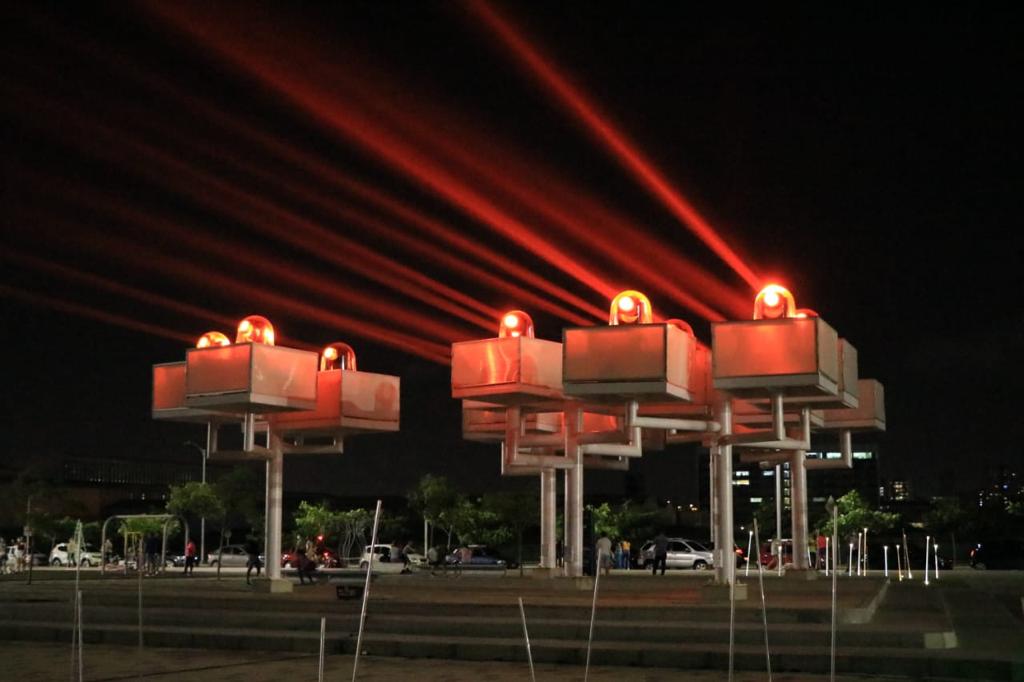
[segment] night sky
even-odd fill
[[[0,79],[3,191],[0,294],[6,364],[0,418],[3,462],[71,455],[168,459],[192,456],[181,442],[202,437],[199,429],[149,420],[150,365],[182,359],[191,339],[256,312],[274,321],[281,343],[313,348],[341,338],[355,346],[360,368],[402,376],[402,433],[350,441],[342,458],[289,460],[285,483],[292,489],[359,495],[402,492],[426,472],[445,473],[474,491],[517,485],[499,478],[497,448],[462,443],[458,402],[451,400],[448,367],[427,357],[454,340],[491,336],[460,303],[415,284],[395,285],[374,261],[340,242],[300,243],[282,215],[346,239],[495,309],[530,309],[540,337],[557,339],[566,321],[447,263],[358,223],[349,209],[473,262],[470,257],[331,184],[332,169],[421,212],[528,273],[604,310],[609,298],[492,229],[480,217],[332,124],[352,114],[387,131],[450,174],[618,288],[634,287],[648,292],[658,314],[687,319],[708,343],[709,322],[652,283],[659,253],[697,264],[717,286],[679,277],[678,288],[733,318],[748,316],[755,291],[642,186],[515,57],[469,7],[457,3],[97,4],[31,3],[6,10]],[[848,8],[828,11],[714,14],[680,3],[561,3],[493,6],[628,137],[764,281],[780,280],[858,348],[861,375],[886,385],[888,433],[880,439],[884,478],[907,478],[922,495],[968,491],[985,483],[1001,465],[1024,469],[1020,387],[1024,383],[1020,211],[1022,184],[1022,14],[975,8]],[[695,494],[693,452],[682,449],[647,455],[635,476],[654,494]],[[459,162],[453,149],[532,189],[584,224],[590,235],[565,235],[544,216]],[[588,489],[612,492],[624,486],[621,474],[588,474]],[[653,252],[610,225],[623,223],[659,241]],[[377,327],[345,326],[312,310],[335,312]],[[420,346],[385,341],[381,329],[427,341]],[[605,248],[609,238],[637,267],[631,270]],[[620,222],[592,219],[594,205]],[[526,277],[511,283],[538,294]],[[567,306],[594,324],[595,315]]]

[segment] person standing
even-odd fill
[[[23,538],[19,537],[17,540],[15,547],[15,572],[21,573],[25,568],[25,543]]]
[[[818,569],[821,569],[825,568],[826,553],[826,536],[820,531],[816,539],[816,564]]]
[[[6,574],[7,570],[7,547],[6,543],[2,537],[0,537],[0,575]]]
[[[622,568],[629,570],[631,567],[631,542],[627,539],[623,539],[621,543],[623,563]]]
[[[146,536],[145,544],[146,558],[148,574],[154,576],[158,574],[160,569],[160,558],[162,543],[161,538],[154,534]]]
[[[185,575],[192,575],[194,572],[194,568],[196,561],[196,546],[193,540],[190,537],[186,545],[185,556]]]
[[[656,575],[660,563],[661,575],[664,575],[666,567],[668,544],[668,540],[664,533],[659,533],[654,542],[654,559],[652,571],[652,575]]]
[[[247,542],[245,547],[247,555],[247,562],[246,583],[251,585],[251,573],[255,568],[257,580],[259,578],[262,567],[262,563],[259,558],[259,546],[255,539],[250,537]]]
[[[563,545],[561,539],[557,539],[555,549],[556,567],[563,567]]]
[[[612,542],[606,535],[602,535],[596,542],[596,548],[599,562],[597,567],[603,570],[604,575],[608,575],[611,564],[611,558]]]

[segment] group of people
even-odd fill
[[[632,549],[630,541],[625,539],[615,542],[603,534],[597,541],[595,547],[597,554],[600,558],[600,567],[607,576],[611,568],[628,569],[632,568]]]
[[[21,572],[27,568],[28,553],[27,544],[24,538],[20,537],[9,546],[3,538],[0,538],[0,574]]]

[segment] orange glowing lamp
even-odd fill
[[[199,338],[196,343],[196,348],[200,349],[210,347],[221,347],[231,345],[230,339],[225,335],[218,331],[208,331]]]
[[[676,318],[672,318],[665,320],[666,325],[667,324],[673,325],[685,332],[691,337],[695,336],[690,324],[680,319]]]
[[[776,284],[769,284],[758,293],[755,299],[753,320],[790,318],[796,317],[796,309],[794,297],[786,288]]]
[[[238,325],[236,337],[236,343],[259,343],[273,346],[275,343],[275,336],[274,327],[268,319],[262,316],[256,315],[250,315],[242,320]]]
[[[320,370],[323,371],[339,369],[344,370],[356,370],[356,356],[354,351],[347,343],[341,342],[334,342],[325,347],[321,353],[320,362]]]
[[[611,304],[609,316],[609,325],[649,324],[653,322],[653,313],[650,301],[643,293],[633,290],[625,290],[614,297]]]
[[[534,329],[534,324],[530,315],[520,310],[508,311],[503,317],[499,329],[499,338],[512,338],[519,337],[534,338],[535,334]]]

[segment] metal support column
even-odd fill
[[[564,546],[565,574],[571,577],[583,576],[583,450],[577,437],[582,430],[582,408],[572,408],[567,413],[567,435],[566,448],[567,454],[575,463],[574,468],[566,470],[566,491],[565,508],[566,541]]]
[[[715,582],[721,584],[731,584],[735,577],[735,567],[732,480],[733,479],[732,446],[719,444],[713,450],[714,455],[712,464],[716,471],[718,521],[715,527]],[[726,436],[731,434],[732,420],[732,405],[730,399],[724,398],[719,408],[719,421],[721,425],[721,435]]]
[[[540,517],[541,531],[540,568],[551,569],[555,568],[556,561],[555,557],[556,551],[556,471],[552,469],[545,469],[540,472]]]
[[[806,570],[810,568],[807,557],[808,535],[806,457],[806,452],[802,450],[793,452],[790,462],[791,520],[792,527],[793,567],[798,570]]]
[[[717,446],[712,445],[708,452],[709,460],[709,540],[713,545],[716,540],[717,529],[719,522],[719,512],[716,470],[717,466]]]
[[[781,538],[783,532],[782,528],[783,514],[783,467],[780,463],[775,466],[775,496],[776,518],[776,529],[774,535],[775,538]]]
[[[271,449],[267,472],[267,511],[266,566],[267,577],[273,580],[281,579],[282,531],[283,474],[283,457],[282,444],[279,436],[271,435]]]

